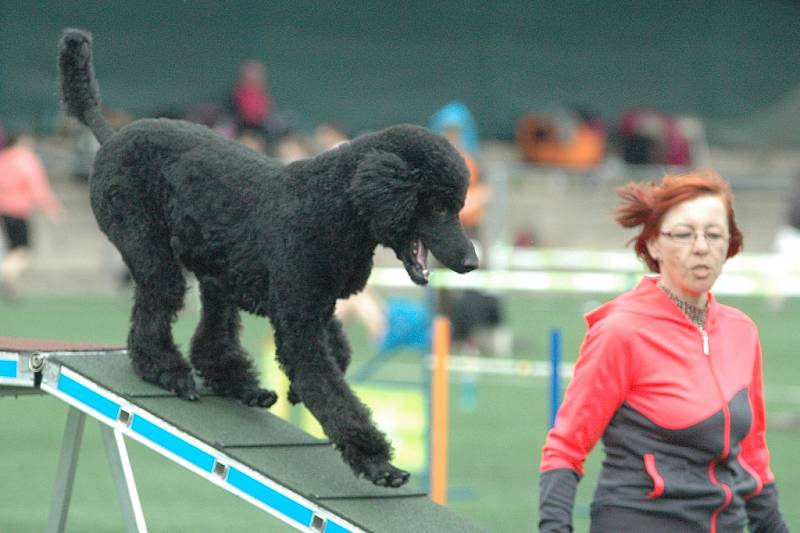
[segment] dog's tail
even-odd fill
[[[98,141],[102,144],[115,133],[110,125],[101,114],[101,102],[99,90],[94,74],[92,63],[91,34],[85,31],[76,29],[64,29],[59,44],[59,78],[61,99],[67,112],[89,127]]]

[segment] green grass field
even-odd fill
[[[537,464],[547,424],[547,385],[544,379],[481,377],[474,409],[462,402],[458,377],[451,378],[450,453],[450,508],[493,532],[534,531],[537,518]],[[45,396],[0,397],[0,451],[4,458],[0,478],[1,498],[0,531],[15,533],[38,532],[44,528],[67,408],[62,402]],[[282,531],[289,527],[131,440],[127,441],[149,529],[153,532]],[[790,299],[780,312],[772,311],[762,299],[723,298],[722,302],[737,306],[749,314],[760,327],[764,352],[770,426],[768,437],[782,501],[782,509],[792,529],[800,529],[800,508],[790,505],[800,490],[800,456],[797,445],[800,434],[800,358],[796,352],[800,301]],[[130,301],[127,295],[112,297],[27,299],[13,305],[0,302],[0,335],[114,343],[125,342]],[[555,325],[563,329],[565,359],[573,361],[584,333],[583,314],[587,308],[611,296],[533,294],[508,296],[506,303],[509,324],[526,347],[514,355],[518,358],[546,359],[548,330]],[[96,421],[88,419],[68,523],[68,531],[114,532],[125,531]],[[601,455],[598,447],[587,462],[587,474],[580,486],[575,513],[576,531],[588,531],[588,509]],[[265,320],[244,316],[243,344],[254,354],[260,352],[267,329]],[[356,365],[373,353],[364,330],[357,324],[348,324]],[[189,309],[180,316],[175,331],[180,344],[185,348],[198,315]],[[414,362],[410,353],[399,357],[406,365]]]

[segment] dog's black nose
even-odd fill
[[[474,250],[463,260],[463,273],[469,272],[474,270],[479,267],[479,260],[477,255]]]

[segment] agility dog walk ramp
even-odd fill
[[[47,393],[70,405],[48,520],[48,531],[64,531],[86,414],[100,422],[104,441],[128,532],[144,532],[146,527],[123,437],[132,438],[210,482],[274,516],[296,530],[320,533],[360,532],[466,532],[482,530],[429,499],[426,494],[407,488],[393,489],[378,487],[354,476],[328,441],[316,439],[263,409],[250,408],[238,402],[201,391],[201,401],[188,402],[139,379],[132,371],[125,348],[0,337],[0,394]]]

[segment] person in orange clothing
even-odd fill
[[[591,507],[591,533],[647,531],[663,533],[743,533],[747,527],[754,532],[787,533],[788,528],[779,509],[778,494],[767,445],[761,345],[756,324],[741,311],[718,302],[710,292],[726,260],[741,251],[742,235],[736,224],[729,183],[711,170],[665,177],[660,185],[631,183],[617,190],[624,202],[616,213],[616,221],[625,228],[642,227],[634,240],[636,253],[652,272],[633,289],[587,314],[588,329],[566,395],[543,447],[540,466],[539,532],[557,533],[572,531],[572,512],[577,484],[583,473],[584,459],[601,438],[605,456]]]
[[[444,136],[461,153],[469,172],[470,180],[464,206],[459,214],[459,218],[468,235],[474,242],[479,240],[479,227],[484,217],[486,207],[492,196],[491,188],[480,179],[479,166],[476,160],[479,152],[479,137],[476,122],[469,108],[462,102],[455,100],[448,103],[434,113],[429,125],[431,130]]]
[[[10,139],[9,145],[0,152],[0,215],[7,242],[7,249],[0,264],[0,291],[6,295],[13,295],[18,278],[30,266],[30,241],[29,220],[35,209],[39,208],[54,222],[60,220],[62,213],[61,204],[50,189],[43,163],[33,150],[34,140],[29,134],[21,134]]]
[[[479,238],[478,229],[484,215],[486,206],[491,197],[491,188],[480,180],[478,165],[473,156],[466,149],[462,129],[457,125],[446,124],[443,131],[443,136],[449,140],[462,156],[469,171],[469,183],[464,205],[459,214],[459,218],[469,237],[474,240]]]

